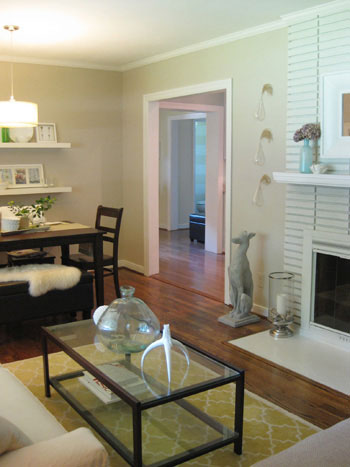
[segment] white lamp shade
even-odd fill
[[[33,127],[38,125],[38,108],[37,104],[30,102],[20,101],[16,101],[13,99],[6,101],[0,101],[0,127],[9,128]]]

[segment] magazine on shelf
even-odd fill
[[[115,381],[127,391],[134,395],[141,393],[145,390],[145,385],[142,379],[119,363],[106,363],[108,364],[97,365],[97,367],[105,374]],[[84,375],[78,378],[80,382],[98,397],[106,404],[116,402],[120,400],[118,396],[95,377],[87,371],[83,371]]]

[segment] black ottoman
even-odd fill
[[[192,241],[196,240],[199,242],[204,243],[205,241],[205,215],[192,213],[194,214],[190,214],[189,218],[190,224],[190,230],[189,234],[191,242]]]

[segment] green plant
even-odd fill
[[[52,207],[56,200],[56,198],[52,198],[49,196],[45,197],[43,197],[38,200],[31,206],[32,210],[32,214],[33,218],[37,217],[38,218],[42,217],[43,213],[48,210]]]
[[[20,217],[24,217],[41,218],[44,212],[49,210],[52,207],[56,200],[57,199],[53,197],[53,199],[49,196],[45,197],[41,197],[40,199],[36,200],[34,204],[27,206],[21,204],[17,204],[13,201],[8,202],[8,205],[12,213],[16,216]]]

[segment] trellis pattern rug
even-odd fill
[[[233,453],[233,445],[227,446],[188,462],[182,465],[223,467],[232,466],[250,466],[256,462],[272,455],[285,449],[319,430],[310,424],[251,393],[246,390],[244,416],[244,433],[243,454],[239,456]],[[86,422],[53,390],[51,398],[44,397],[42,358],[38,357],[3,365],[20,379],[59,421],[65,428],[69,431],[81,426],[87,426]],[[159,407],[157,412],[143,421],[143,434],[145,457],[146,461],[157,461],[156,451],[164,450],[170,453],[172,448],[162,429],[158,429],[160,424],[179,423],[178,435],[190,441],[195,441],[198,434],[191,426],[190,421],[176,419],[178,414],[169,412],[165,415]],[[234,383],[203,393],[190,397],[191,403],[201,408],[227,426],[233,429]],[[50,355],[50,371],[51,375],[65,373],[75,368],[73,363],[64,353],[58,352]],[[108,444],[101,440],[105,445],[110,455],[111,467],[120,467],[128,465]],[[81,385],[81,392],[86,394],[87,390]],[[163,415],[171,418],[163,420]],[[121,410],[120,416],[124,417]]]

